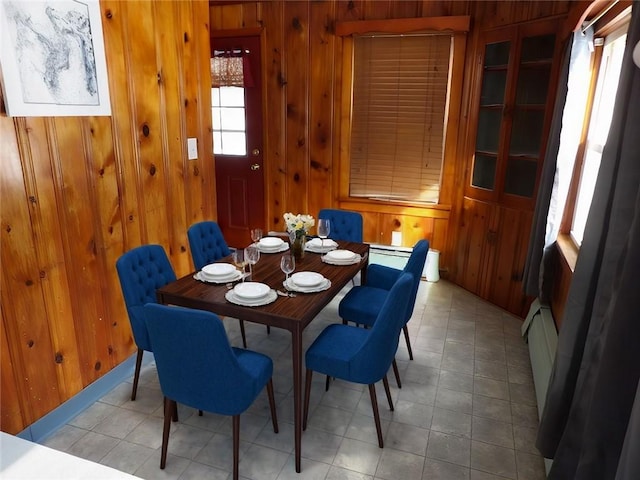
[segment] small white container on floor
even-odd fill
[[[425,265],[425,272],[426,280],[430,282],[438,282],[440,278],[439,271],[439,257],[440,253],[439,250],[429,249],[426,260]]]

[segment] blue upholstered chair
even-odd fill
[[[350,241],[362,243],[363,239],[363,219],[361,214],[357,212],[337,209],[321,209],[318,216],[319,219],[326,219],[330,220],[330,229],[329,238],[336,240]]]
[[[164,425],[160,468],[165,469],[171,421],[177,409],[176,402],[201,410],[233,417],[233,478],[238,480],[240,414],[250,407],[266,384],[274,432],[278,430],[272,380],[273,362],[268,356],[245,349],[231,348],[225,330],[219,317],[211,312],[156,304],[147,304],[144,308],[144,315],[155,358],[160,384],[165,400]]]
[[[309,348],[305,355],[306,371],[303,422],[303,429],[306,429],[312,375],[314,371],[333,377],[356,383],[368,385],[374,415],[379,447],[383,448],[383,443],[375,387],[375,383],[382,379],[390,409],[394,410],[386,374],[392,364],[398,345],[400,333],[405,322],[404,313],[410,295],[413,279],[409,273],[402,273],[386,296],[371,330],[343,324],[332,324],[324,329]]]
[[[141,364],[144,351],[152,351],[143,315],[143,308],[146,303],[156,302],[156,289],[176,280],[175,274],[163,247],[159,245],[145,245],[134,248],[122,255],[116,262],[116,266],[127,311],[135,343],[138,348],[131,398],[132,402],[136,397]]]
[[[409,298],[404,309],[404,321],[403,330],[410,360],[413,359],[407,324],[414,310],[420,280],[429,248],[429,242],[423,239],[416,243],[406,265],[403,270],[377,264],[370,264],[367,268],[366,281],[365,285],[353,287],[339,303],[339,316],[343,319],[343,323],[352,322],[369,326],[374,326],[379,311],[385,301],[386,297],[398,278],[404,273],[410,273],[412,278]],[[396,368],[394,368],[399,387],[400,381]]]
[[[187,232],[193,262],[196,270],[201,270],[204,266],[229,255],[231,252],[225,240],[219,225],[213,221],[203,221],[190,226]]]
[[[187,232],[193,264],[196,270],[200,270],[205,266],[231,254],[231,252],[225,240],[219,225],[213,221],[203,221],[190,226]],[[246,349],[247,345],[244,324],[243,320],[239,319],[239,323],[243,345]]]

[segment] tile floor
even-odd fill
[[[421,282],[414,316],[409,324],[414,357],[410,362],[403,337],[396,357],[404,384],[398,389],[392,374],[388,375],[396,410],[390,412],[381,385],[377,389],[386,447],[378,448],[367,388],[337,380],[324,392],[324,377],[316,373],[312,389],[309,425],[302,438],[302,473],[295,474],[293,451],[293,406],[289,333],[274,328],[268,336],[264,327],[245,322],[249,347],[269,355],[274,361],[274,379],[280,434],[273,434],[265,392],[241,418],[240,477],[253,480],[316,479],[456,480],[545,479],[544,462],[533,445],[537,429],[537,409],[527,347],[520,335],[521,320],[443,280],[436,283]],[[153,361],[143,369],[136,401],[130,402],[131,380],[123,383],[68,423],[43,443],[47,446],[89,459],[146,479],[227,479],[231,477],[231,418],[206,413],[201,418],[194,410],[180,406],[180,421],[172,426],[166,470],[159,469],[162,428],[162,397]],[[337,322],[338,296],[303,333],[307,347],[326,324]],[[232,344],[240,345],[238,321],[224,320]]]

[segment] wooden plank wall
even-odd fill
[[[510,2],[354,0],[244,2],[213,5],[197,0],[128,2],[100,0],[113,112],[110,117],[0,118],[1,170],[1,299],[0,358],[1,362],[0,429],[10,433],[19,432],[116,366],[135,351],[114,265],[121,253],[143,243],[163,244],[179,276],[192,270],[185,229],[196,220],[216,218],[214,164],[211,152],[209,57],[209,20],[213,29],[262,27],[265,48],[263,61],[266,89],[265,134],[268,228],[281,228],[282,214],[289,210],[313,213],[330,205],[361,210],[365,217],[365,240],[390,243],[391,231],[402,231],[407,246],[426,236],[447,261],[461,190],[465,159],[460,157],[448,178],[446,209],[381,207],[349,202],[338,197],[339,133],[342,119],[342,43],[334,34],[335,21],[471,14],[473,27],[467,48],[467,65],[471,65],[473,40],[478,29],[566,13],[569,2]],[[199,160],[187,161],[186,138],[198,138]],[[465,121],[464,105],[459,117]]]

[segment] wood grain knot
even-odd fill
[[[183,245],[182,244],[180,249],[182,253],[183,251],[183,253],[186,252],[186,247]]]
[[[34,346],[35,342],[32,340],[30,340],[27,342],[27,346],[30,348],[31,348]]]
[[[293,177],[293,179],[295,182],[299,182],[300,181],[300,177],[299,173],[295,173]]]
[[[42,279],[44,279],[46,276],[46,272],[43,270],[42,269],[39,273],[39,277]]]
[[[184,43],[189,42],[190,38],[188,32],[184,32],[183,39],[184,37]]]
[[[156,166],[153,164],[151,164],[149,171],[150,175],[153,176],[156,174]]]
[[[108,19],[112,19],[113,15],[111,10],[109,9],[107,9],[105,13],[106,18]]]
[[[25,285],[28,286],[32,286],[34,282],[30,279],[28,279],[27,281],[26,279]]]
[[[108,351],[109,355],[112,355],[113,353],[113,348],[110,344],[108,347]]]
[[[12,230],[11,226],[9,225],[7,225],[6,230],[7,233],[10,233]]]
[[[394,227],[397,228],[401,226],[401,222],[396,218],[393,223],[394,223]]]
[[[60,364],[62,363],[64,359],[63,355],[59,352],[56,352],[54,359],[55,359],[55,363]]]
[[[142,128],[143,135],[146,137],[148,137],[150,133],[150,131],[149,126],[146,124],[144,124]]]
[[[298,17],[294,17],[292,21],[292,27],[296,30],[301,31],[302,29],[302,25]]]
[[[96,362],[94,367],[96,371],[99,371],[101,368],[101,363],[102,362],[98,361]]]

